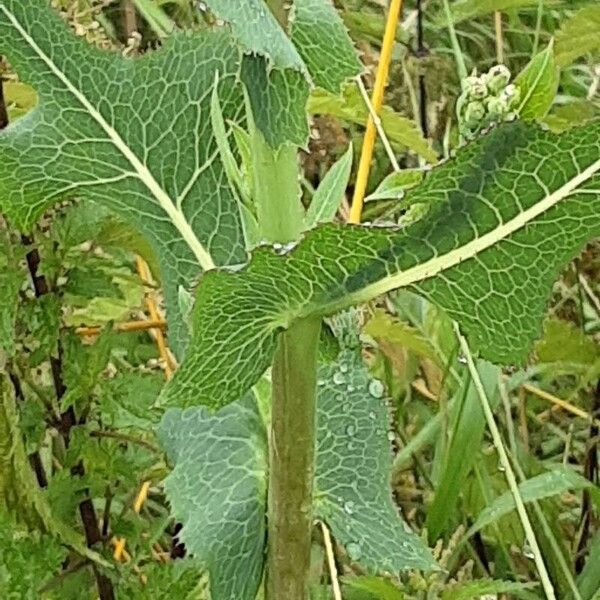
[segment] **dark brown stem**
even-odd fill
[[[39,298],[51,292],[46,277],[39,273],[40,259],[39,251],[33,246],[34,242],[33,237],[22,235],[22,243],[30,249],[26,255],[26,260],[36,297]],[[91,498],[87,498],[79,504],[80,517],[82,521],[87,545],[90,547],[102,541],[97,516]],[[66,391],[62,375],[62,347],[59,341],[56,355],[49,358],[56,397],[59,404]],[[111,580],[104,575],[93,564],[93,568],[100,600],[114,600],[115,596]],[[74,409],[71,407],[61,415],[58,426],[66,447],[69,445],[71,428],[77,424],[77,420]],[[79,462],[71,470],[72,475],[82,477],[85,473],[83,463]]]
[[[422,4],[422,0],[417,0],[417,56],[420,62],[419,67],[419,101],[420,123],[423,135],[426,139],[429,134],[428,128],[427,111],[427,95],[424,67],[421,60],[429,54],[424,42],[423,9]]]

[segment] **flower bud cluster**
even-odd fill
[[[461,135],[466,139],[473,139],[482,130],[492,125],[508,120],[514,119],[516,115],[515,110],[520,98],[520,91],[515,85],[510,83],[511,73],[504,65],[496,65],[487,72],[479,76],[475,72],[460,83],[462,91],[457,103],[457,113]]]

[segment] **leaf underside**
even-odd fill
[[[319,368],[317,399],[318,421],[315,490],[315,516],[327,523],[337,541],[344,544],[350,559],[372,572],[397,572],[408,569],[430,570],[438,568],[424,542],[401,520],[391,494],[391,445],[388,436],[390,425],[390,412],[383,394],[383,383],[371,378],[364,364],[359,350],[344,349],[334,363]]]
[[[313,230],[291,251],[263,247],[256,250],[249,265],[236,273],[221,269],[206,274],[199,286],[193,319],[195,338],[187,358],[161,397],[162,404],[176,406],[205,404],[215,409],[241,397],[263,373],[271,361],[278,333],[299,317],[326,315],[400,287],[409,287],[446,310],[461,325],[474,349],[491,362],[519,363],[525,360],[533,341],[538,336],[551,287],[561,269],[588,240],[600,234],[600,120],[558,136],[523,122],[508,123],[459,151],[455,157],[433,170],[424,183],[407,194],[407,203],[427,205],[427,215],[404,228],[387,228],[328,225]]]
[[[268,458],[265,429],[254,398],[247,397],[212,415],[205,407],[167,410],[159,429],[159,437],[174,467],[165,482],[165,489],[175,518],[184,525],[179,536],[188,551],[210,572],[211,592],[213,600],[254,600],[261,581],[265,538],[265,514]],[[345,546],[351,559],[372,572],[397,572],[408,569],[430,570],[437,567],[424,543],[403,523],[392,500],[390,483],[391,448],[388,436],[390,417],[381,382],[371,379],[357,350],[345,349],[332,364],[319,366],[317,397],[317,447],[314,504],[315,518],[326,522],[337,540]]]

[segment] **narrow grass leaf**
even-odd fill
[[[521,495],[525,503],[539,500],[561,494],[569,490],[578,490],[592,488],[593,484],[588,480],[576,473],[573,469],[566,467],[558,467],[552,470],[527,480],[519,485]],[[484,527],[495,522],[515,509],[514,498],[510,492],[506,492],[494,500],[492,504],[484,509],[467,533],[468,538]]]
[[[350,176],[352,166],[353,152],[352,144],[344,154],[330,169],[325,176],[314,194],[310,205],[307,211],[305,219],[306,228],[309,229],[320,223],[328,222],[332,221],[340,206],[346,190]]]

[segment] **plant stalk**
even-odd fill
[[[267,600],[307,600],[309,596],[309,585],[311,534],[313,522],[312,509],[315,452],[316,406],[316,382],[317,352],[321,322],[319,318],[310,318],[299,322],[281,335],[272,371],[273,393],[270,444],[270,468],[268,536],[269,541],[266,596]]]

